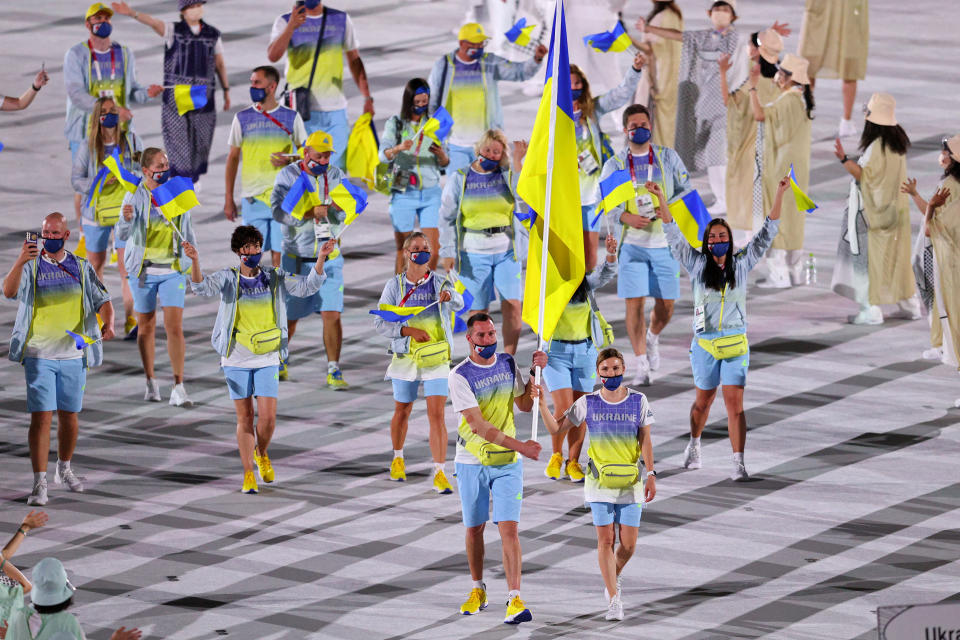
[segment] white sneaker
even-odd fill
[[[646,355],[636,356],[636,367],[632,384],[636,386],[650,386],[651,382],[650,371],[650,364]]]
[[[734,481],[742,482],[750,479],[743,462],[735,461],[734,464],[734,470],[730,477]]]
[[[757,282],[757,286],[764,289],[775,288],[780,289],[791,288],[791,281],[789,273],[783,273],[771,272],[765,280],[761,280]]]
[[[622,582],[623,578],[622,574],[617,576],[617,596],[622,599]],[[604,596],[605,600],[609,601],[610,597],[609,593],[606,587],[604,587]]]
[[[858,128],[851,118],[850,120],[841,118],[838,129],[838,138],[856,138],[859,134]]]
[[[160,402],[161,400],[159,385],[156,379],[147,378],[146,382],[146,386],[144,398],[145,401],[154,402]]]
[[[35,482],[31,495],[27,498],[27,504],[31,506],[43,506],[47,504],[48,500],[48,487],[45,479]]]
[[[701,468],[701,448],[700,444],[696,444],[691,440],[689,440],[684,452],[684,458],[683,467],[686,469],[697,469]]]
[[[873,305],[865,309],[854,315],[848,316],[848,322],[855,325],[878,325],[883,324],[883,317],[882,310],[877,305]]]
[[[659,369],[661,361],[659,351],[659,336],[655,336],[648,330],[646,334],[646,348],[649,367],[651,371],[655,371]]]
[[[909,320],[917,320],[921,318],[921,311],[919,299],[914,297],[898,302],[898,309],[888,315],[891,317]]]
[[[184,407],[192,407],[194,402],[189,398],[182,382],[174,386],[171,392],[169,403],[171,406]]]
[[[933,360],[938,361],[942,359],[943,353],[942,348],[934,347],[927,349],[922,352],[922,358],[926,360]]]
[[[615,595],[610,601],[608,606],[608,610],[605,616],[605,620],[612,621],[622,621],[624,618],[623,606],[619,595]]]
[[[84,488],[82,483],[70,467],[62,467],[58,461],[56,468],[54,479],[54,482],[58,484],[66,484],[72,492],[83,492]]]

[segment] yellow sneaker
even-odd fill
[[[482,588],[473,588],[470,593],[467,600],[461,605],[460,609],[461,615],[474,615],[488,606],[488,602],[484,584]]]
[[[136,318],[133,316],[127,316],[124,327],[124,340],[132,340],[136,339],[138,331],[138,326]]]
[[[563,457],[561,453],[553,453],[545,470],[545,476],[553,480],[557,480],[563,477]]]
[[[279,381],[289,381],[289,374],[288,367],[285,362],[281,360],[279,367]]]
[[[254,454],[254,459],[261,478],[265,483],[272,483],[276,477],[270,460],[267,454],[260,456],[257,454],[255,449]]]
[[[585,475],[581,466],[577,460],[569,460],[566,465],[566,472],[572,483],[584,483]]]
[[[254,474],[251,470],[251,472],[245,472],[242,489],[242,493],[249,494],[254,494],[258,493],[258,489]]]
[[[449,494],[453,493],[452,487],[442,470],[437,470],[433,479],[433,489],[439,494]]]
[[[350,385],[343,380],[342,372],[338,369],[332,373],[328,373],[326,382],[329,387],[336,391],[348,389]]]
[[[110,265],[114,265],[118,263],[118,253],[115,248],[111,253],[111,254],[109,262]]]
[[[391,464],[390,471],[390,479],[400,482],[404,482],[406,479],[404,458],[394,458]]]
[[[517,595],[507,603],[507,608],[504,623],[509,624],[519,624],[523,622],[527,622],[532,620],[532,614],[526,606],[523,600]]]

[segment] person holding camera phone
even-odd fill
[[[83,486],[70,464],[78,437],[78,416],[81,411],[87,368],[101,365],[103,357],[102,340],[113,339],[114,310],[108,293],[90,263],[67,252],[65,246],[70,234],[65,217],[57,211],[44,217],[41,237],[30,231],[18,257],[3,281],[3,295],[18,302],[18,310],[10,342],[9,359],[22,364],[25,372],[27,410],[31,414],[28,440],[34,477],[32,491],[27,504],[43,506],[49,499],[46,473],[53,413],[58,413],[58,459],[54,482],[67,485],[72,492],[83,492]],[[84,345],[80,349],[69,331],[84,337]]]
[[[343,170],[349,132],[346,97],[343,92],[343,61],[345,57],[357,88],[364,97],[364,113],[374,114],[374,104],[365,69],[358,50],[358,43],[351,18],[346,12],[323,6],[322,0],[298,0],[291,11],[278,17],[273,24],[267,56],[271,63],[276,63],[286,54],[286,79],[287,85],[286,104],[297,111],[302,117],[308,133],[322,130],[332,136],[335,151],[330,162],[335,166]]]
[[[429,86],[423,78],[413,78],[406,84],[402,99],[400,114],[387,119],[380,141],[379,159],[392,165],[393,179],[391,191],[390,212],[397,250],[395,273],[402,272],[404,265],[404,242],[419,220],[420,231],[424,233],[433,247],[439,247],[439,213],[442,190],[439,183],[442,169],[449,165],[450,160],[445,148],[425,138],[422,128],[428,118]],[[436,267],[439,254],[433,253],[427,266],[432,272]]]
[[[627,363],[634,373],[633,385],[649,385],[651,372],[660,368],[659,335],[671,318],[675,301],[679,296],[678,267],[670,252],[662,223],[657,217],[656,206],[658,201],[644,185],[649,182],[659,183],[669,203],[681,197],[691,188],[686,167],[675,150],[650,143],[652,125],[648,108],[634,103],[623,112],[622,120],[628,146],[604,164],[600,182],[618,170],[629,170],[636,196],[606,213],[622,224],[619,259],[620,263],[617,296],[626,300],[626,326],[634,354],[633,363]],[[655,300],[647,329],[644,306],[646,296]]]
[[[329,193],[346,179],[342,171],[330,163],[334,150],[332,135],[322,131],[316,131],[309,136],[303,146],[301,160],[284,168],[277,175],[271,198],[273,217],[283,228],[283,268],[287,273],[306,276],[320,257],[320,248],[341,230],[345,217],[344,212],[333,203]],[[344,259],[341,251],[335,250],[323,264],[326,278],[318,293],[302,298],[288,298],[286,302],[288,334],[289,339],[293,338],[299,320],[315,313],[320,313],[323,321],[323,341],[328,361],[327,386],[334,390],[345,390],[349,385],[344,381],[339,362],[343,338],[341,315],[344,307],[343,278]],[[302,218],[296,218],[283,209],[284,200],[302,173],[312,178],[316,193],[321,199],[321,204],[306,212]],[[280,380],[286,380],[289,374],[285,359],[280,365]]]

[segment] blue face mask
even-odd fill
[[[312,10],[317,8],[321,4],[321,0],[305,0],[304,5],[308,10]]]
[[[494,356],[496,352],[497,344],[495,341],[495,343],[488,345],[483,346],[474,344],[473,348],[478,354],[481,358],[488,359]]]
[[[114,113],[107,113],[102,116],[100,124],[102,128],[106,128],[111,129],[117,127],[119,122],[119,118],[118,114]]]
[[[310,160],[308,160],[306,164],[308,169],[310,173],[316,176],[322,175],[326,173],[329,165],[328,164],[324,164]]]
[[[427,110],[427,105],[422,105],[424,106],[413,106],[411,111],[415,114],[420,115],[424,114]]]
[[[578,101],[582,95],[582,89],[574,89],[572,90],[571,91],[571,95],[572,101]]]
[[[423,265],[428,263],[431,256],[431,252],[427,251],[420,251],[416,252],[412,252],[410,256],[411,261],[419,265]]]
[[[252,87],[250,89],[250,94],[251,100],[255,103],[259,103],[265,100],[267,96],[266,90],[262,88]]]
[[[467,57],[472,60],[478,59],[482,57],[484,53],[484,47],[479,47],[477,48],[471,48],[467,50]]]
[[[241,262],[246,266],[250,268],[256,268],[259,264],[261,260],[262,256],[262,251],[261,253],[242,255],[240,256]]]
[[[110,36],[112,32],[112,26],[110,22],[101,22],[91,26],[91,31],[93,35],[102,38],[106,38]]]
[[[500,162],[496,160],[492,160],[487,158],[482,155],[479,155],[481,169],[485,171],[492,171],[496,169],[500,166]]]
[[[153,180],[158,184],[164,184],[169,178],[170,171],[168,170],[160,172],[155,172],[153,175]]]
[[[643,127],[638,127],[632,131],[630,138],[631,142],[638,144],[644,144],[650,140],[651,136],[651,130]]]
[[[711,245],[708,245],[710,252],[716,257],[722,257],[727,254],[730,246],[730,242],[717,242]]]
[[[43,241],[44,250],[49,254],[56,254],[63,248],[65,243],[64,239],[60,238],[45,238]]]
[[[621,375],[602,378],[602,382],[605,388],[611,391],[618,389],[622,385],[623,375]]]

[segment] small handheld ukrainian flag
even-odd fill
[[[682,197],[674,202],[669,204],[668,207],[679,229],[692,247],[699,250],[703,244],[703,233],[711,219],[704,203],[697,190],[691,190]]]
[[[584,36],[583,40],[585,44],[601,52],[620,52],[628,50],[632,47],[632,41],[621,23],[618,22],[614,29],[610,31]]]
[[[439,106],[430,118],[426,122],[423,126],[423,134],[439,145],[448,137],[452,129],[454,122],[453,118],[443,106]]]
[[[518,46],[523,47],[529,44],[531,40],[531,34],[536,25],[531,25],[527,26],[525,17],[522,17],[515,25],[505,33],[507,39]]]
[[[207,84],[196,85],[178,84],[173,86],[175,103],[180,117],[190,111],[201,109],[206,106],[208,100],[207,95]]]
[[[347,181],[343,181],[330,191],[330,196],[334,203],[347,214],[343,223],[345,227],[353,223],[360,214],[364,211],[367,206],[367,197],[364,191]]]
[[[302,170],[297,179],[291,187],[281,205],[281,209],[298,220],[302,220],[306,212],[321,204],[317,191],[315,179]]]
[[[814,201],[802,190],[797,181],[794,167],[791,163],[790,170],[790,180],[792,191],[794,195],[798,211],[803,211],[809,214],[818,208]]]
[[[106,157],[103,162],[104,167],[115,176],[119,183],[130,193],[134,193],[142,180],[125,168],[119,156],[118,150],[115,148],[110,156]]]
[[[82,334],[76,333],[69,330],[64,331],[74,339],[77,350],[81,350],[90,345],[100,342],[100,339],[94,339]]]
[[[460,311],[453,312],[452,323],[454,333],[461,333],[466,331],[467,327],[465,317],[469,314],[474,301],[474,297],[455,273],[450,272],[449,277],[453,278],[454,289],[462,295],[464,304]]]
[[[157,186],[152,192],[157,207],[164,216],[171,222],[176,218],[199,205],[191,180],[187,177],[177,176],[170,179],[166,182]]]
[[[375,315],[389,322],[404,322],[424,311],[428,307],[422,306],[416,306],[408,307],[383,304],[379,304],[377,309],[368,311],[370,314]]]
[[[601,206],[604,211],[611,211],[616,207],[625,202],[631,198],[635,198],[636,194],[629,171],[625,169],[621,169],[616,171],[600,182],[601,200]]]

